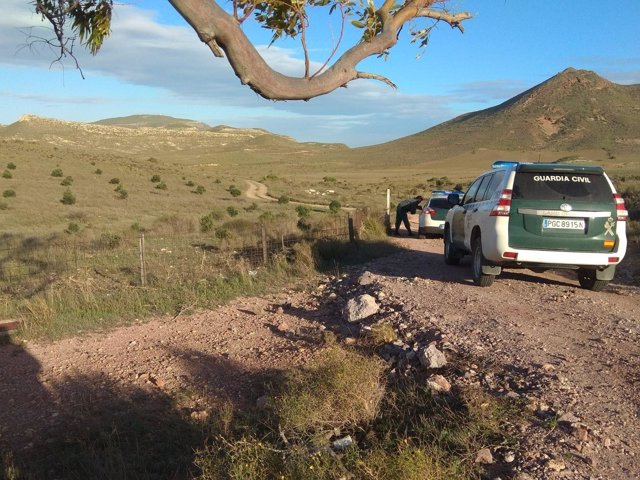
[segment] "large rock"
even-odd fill
[[[418,356],[419,360],[422,365],[427,368],[431,368],[435,369],[444,367],[447,363],[447,361],[444,353],[437,348],[433,343],[426,348],[419,349]]]
[[[379,306],[376,301],[375,298],[368,294],[364,294],[352,299],[348,301],[344,310],[344,317],[349,322],[357,322],[376,314],[379,310]]]

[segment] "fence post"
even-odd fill
[[[268,255],[267,244],[266,229],[264,224],[261,224],[262,247],[263,264],[267,264],[268,262]]]
[[[139,247],[140,269],[140,276],[141,286],[146,286],[146,276],[145,253],[145,244],[144,233],[141,233],[139,239]]]
[[[352,216],[349,212],[348,218],[348,222],[349,238],[350,242],[355,242],[356,238],[354,226],[354,221]]]
[[[387,191],[386,200],[386,210],[385,217],[384,221],[387,234],[391,233],[390,209],[390,190],[388,187]]]

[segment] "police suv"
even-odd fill
[[[453,206],[446,215],[444,229],[444,259],[447,264],[456,265],[465,254],[472,254],[473,283],[482,287],[490,286],[503,268],[529,268],[535,271],[551,269],[576,269],[581,287],[596,291],[602,290],[614,276],[616,266],[624,257],[627,245],[626,232],[627,213],[624,202],[601,167],[500,161],[494,163],[492,170],[483,174],[473,182],[463,197],[454,193],[447,197]]]

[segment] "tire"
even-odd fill
[[[472,274],[474,283],[478,286],[483,287],[488,287],[492,285],[495,278],[495,275],[487,275],[482,272],[482,266],[487,264],[482,251],[481,240],[480,235],[474,239],[472,246]]]
[[[609,283],[609,280],[599,280],[596,278],[596,274],[595,270],[580,268],[578,271],[578,280],[582,288],[585,289],[598,292],[603,290]]]
[[[450,236],[448,229],[444,233],[444,260],[447,265],[458,265],[461,259],[461,255],[451,241]]]

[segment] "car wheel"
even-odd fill
[[[483,287],[491,286],[494,280],[495,276],[482,273],[482,267],[487,264],[482,251],[481,240],[480,235],[474,239],[472,246],[472,264],[473,280],[476,285]]]
[[[578,271],[578,280],[582,288],[594,291],[601,291],[608,285],[609,281],[607,280],[599,280],[596,278],[596,274],[595,270],[580,268]]]
[[[458,265],[461,259],[461,255],[451,241],[449,232],[447,229],[444,234],[444,260],[447,265]]]

